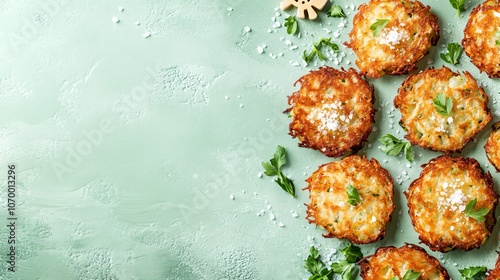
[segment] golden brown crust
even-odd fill
[[[487,158],[496,169],[499,173],[500,171],[500,121],[492,125],[490,135],[484,147],[486,152]]]
[[[391,246],[378,248],[374,254],[364,259],[360,262],[361,270],[360,274],[363,280],[373,280],[390,279],[396,276],[402,279],[406,272],[410,270],[421,273],[420,279],[441,280],[448,280],[450,278],[445,268],[441,266],[438,260],[430,255],[421,247],[411,244],[407,244],[399,248]]]
[[[490,78],[496,77],[500,77],[500,64],[497,62],[500,61],[500,2],[493,0],[488,0],[473,9],[470,15],[466,26],[464,30],[464,37],[462,40],[462,45],[464,48],[465,52],[470,58],[472,63],[480,70],[486,72]]]
[[[371,0],[370,2],[359,6],[359,11],[353,18],[353,28],[349,35],[351,41],[344,43],[357,54],[356,64],[359,68],[361,74],[374,78],[378,78],[385,74],[394,75],[405,74],[416,68],[416,64],[423,56],[427,54],[431,45],[435,45],[439,39],[439,31],[438,18],[430,12],[430,6],[424,6],[420,1],[396,0]],[[369,27],[379,19],[385,19],[390,20],[376,37]]]
[[[487,277],[484,279],[487,280],[496,280],[500,279],[500,255],[499,255],[496,262],[495,267],[487,272]]]
[[[423,170],[418,178],[410,184],[408,191],[404,192],[407,202],[412,223],[422,242],[426,244],[434,251],[446,252],[455,249],[469,250],[480,247],[486,240],[491,232],[496,221],[495,216],[495,209],[498,203],[498,195],[493,188],[493,181],[490,173],[484,174],[477,160],[470,158],[455,158],[448,156],[439,156],[423,166]],[[485,217],[486,221],[482,222],[466,215],[465,210],[467,204],[474,199],[478,199],[474,209],[486,208],[490,210]]]
[[[460,152],[465,145],[478,133],[483,129],[492,118],[488,105],[488,96],[468,71],[462,74],[452,72],[447,66],[437,69],[428,69],[417,74],[409,75],[400,87],[393,103],[401,112],[401,125],[407,132],[406,138],[413,144],[436,151],[448,153]],[[434,105],[433,101],[439,93],[453,100],[453,107],[450,115],[446,116],[439,114]]]
[[[344,70],[339,70],[329,67],[322,67],[303,76],[296,82],[301,83],[301,89],[290,96],[288,102],[291,106],[288,110],[293,120],[289,126],[290,134],[293,138],[298,137],[300,141],[299,146],[320,150],[324,154],[331,157],[338,157],[359,150],[366,141],[371,131],[374,118],[373,104],[375,99],[373,86],[369,85],[354,69]]]
[[[343,160],[322,165],[306,180],[310,194],[310,202],[306,213],[308,221],[322,227],[328,231],[325,237],[345,238],[354,243],[361,244],[368,244],[382,239],[385,233],[386,225],[391,220],[391,214],[395,207],[393,201],[393,180],[388,171],[381,167],[376,159],[369,160],[364,157],[355,155],[344,158]],[[355,187],[359,193],[361,199],[360,203],[354,206],[348,203],[347,188],[349,184]]]

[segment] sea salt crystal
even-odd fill
[[[120,22],[119,18],[115,16],[116,17],[112,17],[112,21],[115,23],[116,23]]]
[[[144,32],[142,36],[145,38],[149,38],[151,35],[151,33],[147,31],[145,32]]]

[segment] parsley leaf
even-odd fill
[[[341,249],[341,251],[346,258],[347,259],[331,264],[332,271],[337,274],[341,274],[341,280],[351,280],[355,278],[354,271],[355,271],[356,263],[363,258],[363,254],[361,252],[360,248],[349,243],[345,248]]]
[[[495,40],[495,45],[500,45],[500,40]]]
[[[333,5],[332,5],[328,12],[327,11],[328,16],[333,17],[346,17],[342,9],[339,5],[335,4]]]
[[[489,212],[490,210],[486,208],[482,208],[475,210],[474,209],[476,205],[477,201],[477,198],[475,198],[468,203],[465,209],[465,212],[466,216],[470,217],[479,221],[484,222],[485,220],[484,216],[486,216]]]
[[[297,33],[298,29],[298,24],[294,16],[290,16],[285,19],[285,21],[284,26],[287,27],[287,33],[293,35]]]
[[[461,13],[461,12],[465,11],[464,3],[465,5],[465,0],[449,0],[450,3],[452,7],[456,9],[458,13],[458,17],[460,17]]]
[[[401,280],[416,280],[420,277],[421,273],[419,272],[415,272],[411,269],[407,271],[406,272]],[[395,276],[389,279],[390,280],[399,280],[401,279],[397,276]]]
[[[407,160],[412,163],[414,159],[414,154],[410,143],[398,139],[392,135],[390,134],[386,134],[379,139],[379,142],[385,145],[381,147],[381,150],[390,156],[396,156],[400,154],[402,150],[403,151]]]
[[[442,93],[438,93],[434,99],[433,102],[437,112],[443,116],[449,116],[452,110],[453,106],[453,102],[451,97],[447,97],[443,94]]]
[[[355,187],[350,184],[349,184],[346,192],[348,196],[348,203],[354,206],[358,205],[361,201],[359,194],[359,193]]]
[[[389,20],[387,19],[377,19],[375,23],[374,23],[368,28],[373,31],[373,35],[374,37],[378,36],[381,30],[388,24]]]
[[[294,197],[296,197],[295,192],[295,188],[293,182],[286,176],[282,173],[281,169],[286,163],[286,152],[284,147],[278,145],[275,153],[273,158],[268,162],[262,162],[262,166],[263,166],[265,170],[264,174],[268,176],[279,176],[275,181],[282,189]]]
[[[453,42],[455,43],[451,43],[447,44],[447,52],[445,53],[441,53],[440,56],[442,60],[449,63],[454,65],[458,63],[459,57],[461,53],[462,49],[459,43]]]
[[[329,270],[320,259],[320,257],[319,253],[313,245],[310,249],[310,254],[304,262],[304,267],[310,272],[312,276],[308,279],[311,280],[331,280],[333,276],[333,271]]]
[[[416,280],[420,277],[421,273],[419,272],[415,272],[411,269],[407,271],[403,277],[402,280]]]
[[[462,269],[459,269],[459,271],[461,275],[460,280],[466,280],[481,279],[480,277],[485,275],[487,268],[484,266],[478,266],[476,267],[470,267]]]
[[[343,260],[336,263],[332,263],[331,267],[333,272],[341,275],[342,280],[349,280],[354,279],[353,275],[354,267],[355,269],[355,265],[354,263],[350,263],[345,260]]]
[[[342,254],[346,257],[346,261],[349,263],[355,263],[363,258],[363,255],[361,251],[360,247],[352,245],[351,243],[348,243],[346,247],[342,249],[341,250]]]
[[[320,40],[314,43],[313,44],[311,51],[309,55],[304,49],[303,55],[302,57],[305,62],[308,63],[316,56],[322,61],[326,61],[327,59],[320,50],[322,45],[325,45],[330,47],[335,53],[339,53],[339,48],[337,44],[331,42],[331,38],[320,38]]]

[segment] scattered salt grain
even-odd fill
[[[147,31],[145,32],[144,32],[142,36],[145,38],[149,38],[151,35],[151,33]]]
[[[231,194],[230,197],[231,200],[234,200],[235,198],[233,194]]]
[[[257,48],[257,52],[260,54],[262,54],[264,52],[264,48],[262,46],[258,46]]]
[[[115,23],[116,23],[120,22],[119,18],[115,16],[116,17],[112,17],[112,21]]]
[[[124,10],[124,8],[122,7],[118,7],[118,11],[123,12]]]
[[[262,178],[263,176],[263,174],[262,173],[258,173],[257,176],[258,178]]]
[[[270,213],[269,216],[269,220],[275,220],[276,218],[274,214],[272,213]]]
[[[299,216],[297,212],[295,211],[291,211],[292,214],[291,214],[293,218],[297,218]]]
[[[285,227],[285,225],[281,222],[279,222],[278,226],[279,224],[279,227]]]
[[[251,28],[249,26],[245,26],[243,29],[244,32],[246,33],[251,32]]]

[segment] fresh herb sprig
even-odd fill
[[[341,249],[342,254],[344,255],[346,259],[335,263],[332,263],[331,267],[334,272],[341,275],[342,280],[351,280],[355,278],[355,271],[356,263],[363,258],[363,254],[361,252],[360,248],[349,243],[345,248]]]
[[[355,187],[350,184],[347,187],[346,194],[347,192],[348,198],[348,203],[354,206],[358,205],[361,201],[361,199],[358,191]]]
[[[416,272],[410,269],[411,270],[406,271],[406,272],[401,280],[416,280],[420,277],[421,273],[420,272]],[[399,277],[395,276],[390,279],[391,280],[399,280]]]
[[[328,16],[333,17],[338,17],[336,18],[342,17],[346,17],[342,9],[339,5],[335,4],[333,4],[327,13]]]
[[[298,23],[295,18],[294,16],[290,16],[285,19],[285,21],[284,26],[287,27],[287,33],[293,35],[297,33],[298,29]]]
[[[310,249],[310,254],[304,262],[304,266],[312,275],[308,280],[333,280],[335,274],[339,274],[342,280],[353,280],[355,277],[355,273],[356,263],[363,258],[360,248],[349,243],[348,245],[340,250],[346,259],[332,264],[330,270],[321,260],[320,254],[317,249],[313,245]]]
[[[262,166],[263,166],[265,170],[264,174],[268,176],[279,176],[275,181],[282,189],[294,197],[296,197],[295,192],[295,188],[293,183],[288,177],[283,174],[281,170],[282,166],[286,164],[286,152],[284,147],[278,145],[275,153],[273,158],[268,162],[262,162]]]
[[[464,8],[465,0],[449,0],[450,3],[453,8],[457,10],[457,14],[459,18],[461,14],[461,12],[465,11],[465,6]]]
[[[318,251],[313,245],[310,249],[310,254],[304,262],[304,267],[310,272],[312,276],[308,279],[311,280],[332,280],[333,278],[333,274],[334,274],[332,270],[328,269],[322,261]]]
[[[311,52],[309,54],[304,50],[302,58],[307,63],[309,63],[316,55],[320,60],[325,61],[328,59],[326,57],[321,51],[322,44],[330,47],[335,53],[339,53],[339,48],[337,44],[331,42],[331,38],[320,38],[320,40],[314,43],[313,43]]]
[[[462,269],[459,269],[459,271],[461,275],[460,280],[467,280],[482,279],[482,276],[484,276],[487,270],[488,269],[484,266],[478,266],[474,267],[470,267]]]
[[[378,36],[380,32],[389,22],[389,20],[387,19],[378,19],[369,27],[373,32],[373,36],[376,37]]]
[[[452,110],[453,106],[453,102],[451,97],[447,97],[443,94],[442,93],[438,93],[434,99],[433,102],[434,106],[438,113],[442,115],[443,116],[449,116]]]
[[[466,216],[470,217],[476,220],[483,222],[485,221],[485,217],[489,212],[490,210],[487,208],[482,208],[475,210],[474,209],[476,205],[477,201],[477,198],[475,198],[468,203],[465,209],[465,212]]]
[[[405,158],[411,163],[414,159],[414,153],[411,146],[411,143],[400,140],[390,134],[386,134],[379,139],[379,142],[383,144],[383,145],[380,149],[388,155],[391,156],[396,156],[400,154],[402,150],[405,154]]]
[[[447,44],[447,52],[445,53],[441,53],[440,55],[441,59],[448,63],[455,65],[458,63],[460,55],[462,51],[462,48],[459,43],[454,42],[452,43]]]

